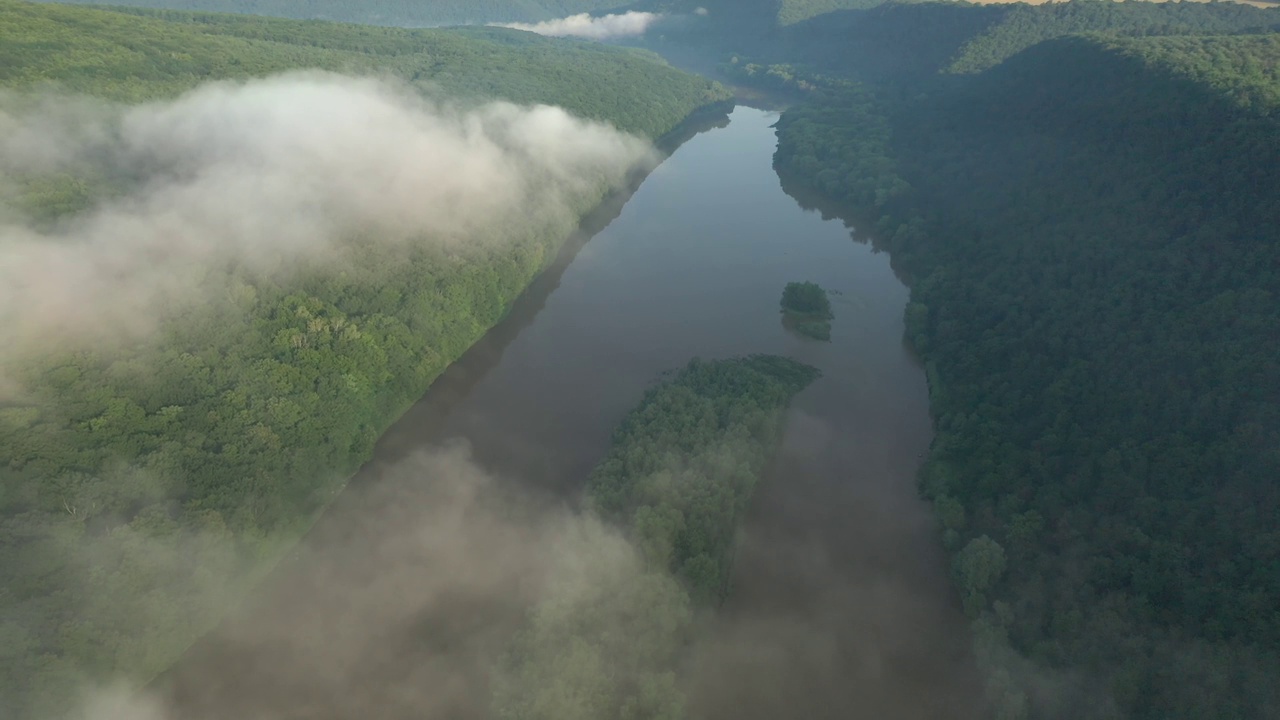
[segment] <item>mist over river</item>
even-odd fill
[[[605,453],[614,427],[649,387],[693,357],[715,358],[754,353],[787,355],[820,368],[824,375],[794,400],[782,453],[757,494],[740,540],[733,596],[696,641],[684,675],[692,717],[709,719],[977,718],[981,693],[931,514],[916,494],[914,475],[932,437],[925,376],[901,338],[907,291],[882,254],[842,223],[805,210],[784,191],[772,166],[775,113],[741,106],[676,149],[635,191],[602,208],[493,331],[439,379],[425,397],[385,434],[375,455],[297,549],[237,612],[153,686],[175,718],[480,718],[487,713],[487,674],[529,605],[542,561],[538,548],[546,513],[570,512],[590,471]],[[835,316],[830,344],[804,339],[782,326],[777,303],[786,282],[812,280],[830,290]],[[443,487],[435,480],[445,474],[473,479]]]

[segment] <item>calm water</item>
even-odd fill
[[[591,468],[603,456],[613,427],[663,373],[697,356],[710,358],[760,352],[788,355],[821,368],[825,376],[796,398],[783,451],[758,495],[742,535],[734,596],[700,643],[685,673],[698,718],[962,718],[973,715],[975,692],[963,632],[927,510],[916,497],[913,476],[931,437],[924,375],[902,342],[902,313],[908,294],[882,254],[784,193],[771,165],[776,114],[739,107],[728,121],[687,141],[629,197],[602,211],[598,222],[613,221],[539,280],[500,326],[449,371],[383,439],[376,457],[324,517],[303,546],[239,612],[158,684],[183,717],[478,717],[483,711],[487,668],[519,620],[540,564],[546,514],[571,502]],[[782,328],[777,306],[782,287],[791,280],[812,280],[835,292],[832,343],[808,341]],[[460,439],[470,446],[468,463],[452,443]],[[470,481],[440,483],[461,473]]]

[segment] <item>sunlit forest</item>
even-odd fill
[[[575,220],[571,214],[502,229],[508,239],[469,251],[410,245],[396,251],[370,242],[340,274],[320,264],[275,274],[247,273],[233,267],[204,280],[218,300],[165,316],[153,340],[29,357],[19,373],[28,392],[0,406],[0,442],[5,448],[0,499],[0,679],[1,715],[17,718],[65,707],[82,678],[122,676],[143,680],[166,667],[306,526],[339,485],[367,456],[380,433],[452,361],[503,315],[506,306],[553,255]],[[7,1],[0,3],[0,83],[10,91],[84,93],[124,103],[169,98],[206,80],[255,78],[299,67],[394,75],[422,91],[471,103],[493,98],[525,103],[554,102],[573,112],[653,139],[671,130],[696,107],[725,97],[712,83],[673,70],[648,53],[577,43],[561,43],[503,30],[409,31],[321,23],[168,13],[150,16]],[[106,200],[130,195],[139,179],[88,161],[66,171],[3,178],[15,188],[9,207],[44,228],[55,228]],[[601,183],[570,199],[577,212],[586,212],[608,188]],[[8,94],[9,109],[21,109],[23,95]]]
[[[932,87],[958,80],[952,76],[979,73],[1044,40],[1071,34],[1100,33],[1123,36],[1214,35],[1265,32],[1280,28],[1280,17],[1271,10],[1233,3],[1138,3],[1077,0],[1070,2],[1029,5],[1022,3],[980,5],[958,2],[887,3],[868,8],[832,12],[788,26],[734,50],[745,64],[774,68],[774,76],[767,81],[777,84],[793,83],[796,70],[807,76],[823,75],[876,83],[897,93],[911,89],[910,84],[924,83]]]
[[[299,68],[358,73],[388,73],[452,97],[479,99],[498,98],[519,103],[554,103],[582,117],[610,122],[620,129],[657,137],[671,130],[684,116],[682,102],[723,100],[723,92],[708,82],[669,68],[653,53],[578,42],[553,40],[501,29],[410,30],[327,23],[157,11],[135,14],[6,1],[2,20],[5,36],[17,39],[5,44],[6,61],[0,70],[5,88],[31,90],[49,87],[129,102],[170,96],[208,80],[250,78]],[[635,87],[641,92],[616,93],[614,87]]]

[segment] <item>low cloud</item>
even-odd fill
[[[605,125],[581,120],[556,107],[492,103],[465,109],[392,82],[319,73],[296,73],[242,83],[212,83],[171,101],[124,107],[81,98],[0,96],[0,188],[19,201],[0,212],[0,369],[17,355],[69,340],[101,341],[107,336],[145,334],[169,308],[207,299],[209,276],[229,267],[245,272],[283,272],[302,264],[336,259],[356,235],[364,242],[424,242],[462,246],[484,240],[494,242],[550,221],[564,221],[582,193],[620,182],[639,163],[651,161],[649,144]],[[94,201],[69,219],[38,223],[20,198],[33,186],[48,195],[83,186],[87,176]]]
[[[322,523],[324,534],[299,546],[255,595],[183,663],[169,679],[145,691],[132,693],[126,683],[89,690],[73,720],[222,720],[226,718],[328,718],[477,717],[488,711],[495,664],[510,648],[514,634],[528,626],[530,607],[539,606],[548,623],[580,607],[599,607],[600,588],[629,587],[643,576],[638,556],[619,532],[512,478],[495,477],[477,464],[464,441],[427,448],[386,469],[377,482],[353,486]]]
[[[598,40],[640,36],[646,33],[648,29],[663,18],[661,14],[633,11],[620,14],[614,14],[597,17],[584,13],[554,20],[531,24],[519,23],[496,24],[496,26],[517,29],[554,37],[573,37]]]

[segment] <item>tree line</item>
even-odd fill
[[[756,36],[741,35],[731,49],[761,65],[794,65],[810,75],[835,75],[890,86],[897,91],[907,89],[906,84],[946,85],[950,76],[978,73],[1042,41],[1071,34],[1096,33],[1132,37],[1256,33],[1280,29],[1280,12],[1236,3],[1152,2],[1125,3],[1108,0],[1073,0],[1035,5],[1020,3],[973,4],[964,2],[902,2],[870,3],[860,8],[830,11]]]
[[[387,26],[417,27],[494,22],[535,22],[587,12],[600,12],[618,9],[630,3],[625,0],[288,0],[113,0],[107,3],[100,0],[62,0],[68,4],[103,5],[257,15],[296,19],[312,19]]]

